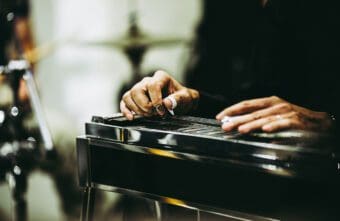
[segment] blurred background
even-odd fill
[[[28,189],[27,196],[29,220],[77,220],[79,216],[80,196],[76,185],[75,137],[84,133],[84,123],[90,120],[93,115],[109,116],[118,111],[118,101],[122,90],[135,80],[161,68],[168,71],[181,81],[189,58],[196,29],[202,15],[202,4],[200,0],[95,0],[30,0],[30,9],[29,20],[35,46],[45,48],[44,53],[38,56],[34,68],[34,76],[39,89],[42,105],[56,148],[64,158],[65,172],[57,175],[52,175],[46,170],[37,169],[28,175]],[[12,209],[11,198],[7,182],[0,182],[0,220],[6,220],[11,217]],[[6,99],[10,99],[10,89],[0,85],[0,103],[6,103]],[[116,199],[115,194],[102,195],[103,200],[109,206]],[[104,203],[102,209],[106,208]]]

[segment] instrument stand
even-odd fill
[[[13,212],[12,216],[14,221],[27,221],[27,204],[26,200],[27,182],[28,173],[39,164],[44,159],[52,157],[56,157],[56,152],[54,148],[51,136],[47,127],[47,124],[43,115],[40,102],[32,74],[29,69],[28,63],[24,60],[13,60],[6,66],[0,67],[0,75],[6,75],[13,93],[13,102],[8,112],[4,112],[2,122],[0,122],[0,127],[4,127],[5,133],[0,134],[0,140],[3,144],[0,148],[0,180],[5,179],[9,186],[13,203]],[[18,91],[21,79],[25,81],[27,88],[32,110],[38,122],[40,135],[42,137],[34,138],[24,129],[23,122],[23,109],[20,103]],[[39,148],[41,143],[44,148]]]

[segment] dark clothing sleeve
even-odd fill
[[[214,116],[228,106],[243,100],[276,95],[296,105],[315,111],[320,111],[332,114],[338,119],[340,118],[340,83],[339,79],[340,69],[339,61],[340,39],[339,31],[340,23],[340,1],[328,0],[323,1],[309,0],[269,0],[267,5],[264,9],[255,0],[221,1],[217,2],[205,0],[203,19],[197,31],[197,40],[190,65],[187,70],[186,83],[189,87],[202,91],[201,100],[197,109],[198,115]]]
[[[203,91],[199,91],[200,95],[200,98],[198,104],[197,109],[192,112],[191,115],[210,118],[215,118],[216,114],[217,114],[225,108],[231,104],[231,102],[227,100],[224,96],[211,94],[208,93]]]
[[[15,3],[14,8],[14,12],[16,16],[21,17],[28,17],[29,15],[30,9],[29,4],[29,0],[14,0]]]

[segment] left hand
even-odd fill
[[[296,129],[320,131],[326,131],[330,129],[332,125],[332,120],[329,114],[325,112],[317,112],[292,104],[276,96],[248,100],[240,102],[225,109],[216,116],[216,120],[221,120],[226,116],[232,117],[233,116],[237,116],[230,121],[222,125],[223,130],[228,131],[236,129],[241,133],[248,133],[255,130],[261,130],[265,132],[273,132],[286,129]]]

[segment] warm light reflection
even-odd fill
[[[164,202],[172,205],[183,207],[187,207],[187,205],[184,201],[172,198],[165,197],[164,200]]]
[[[172,158],[177,159],[178,159],[180,158],[173,153],[169,151],[152,148],[150,148],[148,149],[149,153],[160,156]]]

